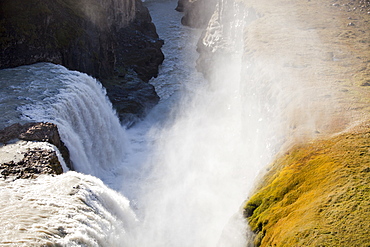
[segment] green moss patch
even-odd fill
[[[369,246],[370,242],[370,123],[348,133],[342,134],[326,140],[320,140],[303,145],[296,146],[273,163],[270,171],[264,178],[261,186],[245,205],[245,215],[248,219],[252,229],[256,233],[255,246]]]

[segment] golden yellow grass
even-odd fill
[[[295,146],[273,163],[270,170],[263,179],[257,191],[248,201],[245,206],[245,212],[253,231],[257,232],[256,245],[267,246],[369,246],[370,240],[370,148],[370,123],[357,126],[356,130],[350,131],[325,140],[317,140],[313,142]]]

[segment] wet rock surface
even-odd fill
[[[7,162],[0,164],[0,177],[5,179],[9,178],[16,179],[24,179],[35,178],[42,174],[52,174],[57,175],[63,173],[63,170],[61,166],[55,151],[42,149],[40,148],[36,148],[34,149],[29,149],[24,155],[23,159],[19,161],[13,161]]]
[[[67,148],[61,140],[59,134],[58,129],[56,125],[51,123],[27,123],[23,125],[17,123],[10,126],[0,130],[0,143],[7,144],[12,143],[16,140],[32,141],[41,142],[46,142],[51,144],[55,146],[59,150],[62,155],[64,160],[69,168],[73,170],[73,166],[69,156],[69,152]]]
[[[120,29],[115,35],[117,40],[115,74],[121,77],[132,69],[136,72],[138,77],[145,82],[148,82],[152,77],[156,77],[158,74],[158,66],[163,63],[164,57],[161,48],[165,42],[160,39],[156,32],[156,28],[152,21],[151,17],[147,8],[139,1],[135,1],[135,8],[136,12],[135,17],[126,27]]]
[[[125,126],[130,127],[145,117],[148,111],[152,108],[158,103],[160,99],[155,90],[153,85],[146,83],[141,80],[137,78],[132,78],[127,81],[119,80],[114,83],[106,84],[107,92],[108,96],[115,108],[122,124],[127,125]]]

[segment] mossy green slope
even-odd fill
[[[356,129],[325,140],[319,140],[302,145],[296,146],[276,160],[262,181],[261,186],[245,205],[245,214],[252,229],[256,233],[255,246],[363,246],[370,247],[370,122]]]

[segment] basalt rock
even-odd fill
[[[146,67],[137,74],[147,79],[157,75],[157,66],[163,61],[163,55],[160,49],[163,43],[159,38],[148,11],[139,0],[106,1],[92,0],[79,0],[75,1],[69,0],[56,1],[38,0],[5,0],[0,2],[0,28],[1,32],[0,41],[1,53],[0,68],[7,68],[39,62],[50,62],[60,64],[70,69],[87,73],[95,77],[104,78],[113,76],[117,66],[131,66]],[[148,54],[141,59],[146,61],[129,61],[121,56],[139,56],[143,54]]]
[[[65,162],[70,169],[74,169],[70,158],[68,149],[61,140],[60,137],[57,126],[51,123],[27,123],[23,125],[17,123],[10,126],[0,130],[0,143],[7,144],[13,142],[16,140],[32,141],[43,142],[47,142],[53,145],[58,148],[58,149],[62,155]]]
[[[99,79],[105,87],[110,79],[120,77],[124,79],[127,71],[134,70],[139,78],[146,82],[158,75],[158,66],[163,62],[164,56],[161,50],[163,43],[159,38],[148,10],[140,0],[112,0],[108,1],[96,0],[62,0],[58,1],[40,0],[2,0],[0,4],[0,69],[14,67],[41,62],[49,62],[62,65],[69,69],[86,73]],[[157,96],[154,91],[153,97]]]
[[[139,78],[146,82],[148,82],[152,77],[156,77],[158,74],[158,66],[163,62],[164,58],[161,48],[165,42],[160,39],[156,32],[156,28],[152,22],[151,17],[147,8],[143,6],[141,1],[135,1],[135,17],[126,27],[119,29],[115,35],[117,40],[117,44],[115,52],[116,54],[116,64],[115,69],[119,76],[122,76],[122,70],[128,71],[132,69],[136,72]]]
[[[121,123],[125,124],[128,127],[130,127],[145,117],[149,109],[153,108],[159,101],[159,97],[156,93],[153,85],[146,83],[139,79],[134,77],[128,78],[130,76],[126,75],[126,81],[122,80],[119,80],[114,83],[106,84],[107,94],[115,108],[120,119]]]

